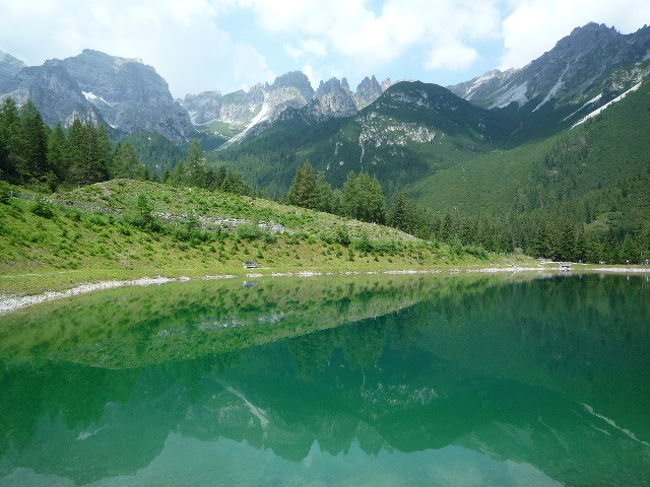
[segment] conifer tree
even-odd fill
[[[4,157],[0,156],[0,168],[3,178],[13,182],[20,182],[20,176],[18,168],[19,164],[18,157],[17,144],[19,140],[18,131],[19,133],[19,125],[18,110],[13,98],[9,97],[4,99],[0,109],[0,136],[1,144],[4,149]]]
[[[40,176],[49,171],[47,155],[47,141],[48,133],[45,125],[38,110],[32,101],[28,100],[26,104],[21,107],[19,114],[19,135],[20,141],[18,145],[20,158],[23,164],[23,170],[27,178]]]
[[[79,119],[75,119],[68,130],[67,143],[67,151],[68,167],[66,173],[66,181],[73,184],[82,184],[83,182],[86,153],[84,149],[87,145],[85,142],[85,134],[83,125]]]
[[[70,166],[68,174],[68,181],[74,184],[90,184],[108,179],[107,167],[110,156],[110,143],[106,129],[102,126],[96,127],[91,123],[83,125],[79,120],[75,120],[69,130],[68,137],[68,143],[70,158]]]
[[[147,174],[147,170],[139,161],[137,152],[133,145],[128,140],[123,143],[118,145],[108,168],[109,176],[112,179],[118,178],[141,179],[146,179]]]
[[[317,209],[320,204],[316,178],[311,165],[308,161],[297,172],[293,182],[287,194],[286,199],[289,204],[306,208]]]
[[[318,198],[318,202],[317,209],[326,212],[333,214],[340,214],[340,196],[326,180],[324,171],[319,171],[316,176],[316,187]]]
[[[387,215],[387,221],[388,225],[408,233],[414,234],[418,225],[418,209],[415,203],[406,192],[396,192],[393,196]]]
[[[248,196],[252,194],[252,190],[245,181],[240,173],[228,171],[220,189],[221,191],[228,192],[236,194]]]
[[[620,247],[619,254],[619,258],[621,263],[630,263],[635,264],[640,262],[640,256],[641,252],[638,244],[631,233],[627,233]]]
[[[344,215],[361,220],[374,223],[384,223],[385,219],[384,198],[381,186],[376,178],[368,173],[364,172],[357,175],[353,171],[348,174],[348,177],[343,187],[341,204]]]
[[[59,123],[50,134],[48,141],[48,152],[47,156],[49,165],[60,182],[66,179],[68,170],[70,165],[70,155],[65,132]]]
[[[205,166],[206,159],[205,154],[198,139],[194,139],[188,148],[187,157],[184,162],[186,172],[184,176],[186,184],[203,188],[207,187],[207,172]]]

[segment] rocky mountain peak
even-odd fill
[[[0,50],[0,83],[3,78],[7,78],[17,74],[21,70],[26,66],[24,62]]]
[[[300,71],[293,71],[284,74],[276,78],[274,82],[270,87],[270,90],[274,90],[286,87],[297,89],[304,98],[309,101],[314,97],[314,91],[306,75]]]
[[[321,80],[318,88],[315,95],[317,97],[321,97],[326,95],[344,90],[341,81],[334,77],[326,81],[325,82]],[[349,85],[347,90],[349,92]]]
[[[306,108],[306,116],[312,119],[319,120],[323,120],[329,118],[340,118],[354,115],[357,111],[357,107],[355,101],[347,83],[346,79],[344,84],[336,78],[331,78],[326,81],[321,81],[314,99]]]
[[[393,84],[394,84],[390,78],[385,78],[380,84],[380,86],[382,90],[383,91],[387,90]]]
[[[381,95],[383,91],[381,86],[374,75],[370,78],[364,77],[357,87],[355,95],[355,100],[358,108],[361,109],[370,104]]]
[[[456,94],[481,106],[492,108],[503,108],[513,103],[520,107],[528,106],[531,111],[537,111],[548,104],[557,105],[572,103],[581,103],[581,97],[604,82],[605,78],[615,69],[646,59],[650,50],[650,29],[645,27],[633,34],[623,35],[614,28],[603,24],[589,23],[583,26],[573,29],[569,35],[559,40],[553,48],[521,69],[498,72],[490,72],[466,82],[449,87]]]
[[[20,105],[30,97],[39,108],[44,119],[48,124],[67,123],[76,118],[95,123],[105,122],[114,129],[126,133],[149,131],[160,133],[172,140],[187,141],[194,131],[187,113],[172,97],[166,82],[151,66],[144,65],[139,59],[115,57],[99,51],[86,49],[79,55],[62,60],[48,60],[43,65],[22,69],[0,85],[0,96],[12,96]]]
[[[196,94],[189,94],[179,103],[187,110],[193,124],[198,125],[204,124],[219,118],[223,102],[223,95],[217,90],[203,92]]]

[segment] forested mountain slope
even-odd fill
[[[281,120],[259,135],[227,150],[214,153],[214,160],[236,168],[250,178],[253,183],[268,189],[272,194],[286,191],[297,168],[309,160],[317,170],[324,170],[328,180],[335,185],[341,185],[349,171],[369,171],[375,174],[389,193],[432,173],[493,149],[514,127],[507,117],[472,105],[441,86],[419,82],[401,82],[392,86],[376,100],[352,118],[323,120],[311,118],[305,110],[286,110]]]

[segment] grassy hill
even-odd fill
[[[461,265],[478,266],[515,260],[489,255],[477,248],[426,242],[394,229],[264,200],[192,188],[182,188],[149,182],[114,180],[56,194],[48,200],[33,201],[24,197],[11,197],[7,203],[0,203],[0,289],[3,293],[40,291],[63,288],[91,280],[124,279],[145,276],[202,276],[252,272],[243,270],[243,261],[257,261],[264,269],[251,271],[263,273],[313,271],[371,271],[397,269],[420,269]]]

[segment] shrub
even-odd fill
[[[350,245],[351,241],[351,240],[347,227],[343,226],[338,226],[336,229],[336,241],[340,244],[344,246],[346,246]]]
[[[6,182],[0,181],[0,204],[4,204],[6,205],[10,204],[10,202],[11,194],[9,186],[5,183]]]
[[[374,249],[373,243],[369,239],[367,235],[363,234],[360,239],[355,239],[352,244],[352,248],[360,251],[366,253],[371,253]]]
[[[54,215],[54,211],[51,204],[42,197],[37,199],[35,204],[31,210],[34,215],[40,216],[44,218],[51,219]]]
[[[242,224],[237,227],[236,232],[239,237],[245,240],[249,241],[253,241],[257,239],[262,238],[264,234],[263,230],[256,225],[252,224]]]

